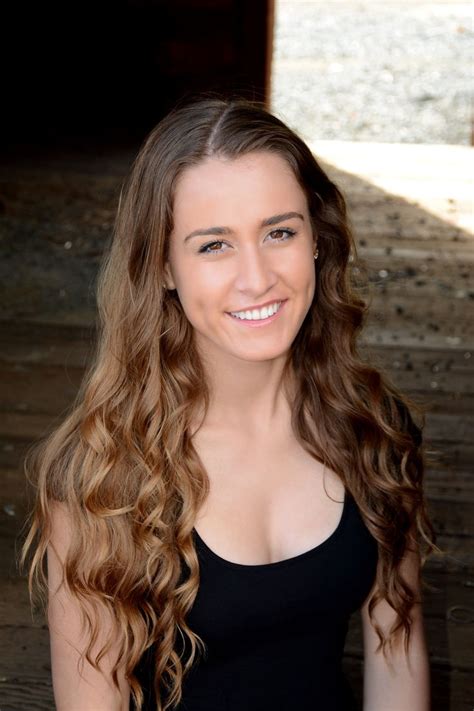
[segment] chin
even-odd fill
[[[286,357],[290,347],[284,348],[261,348],[255,347],[255,349],[242,349],[242,351],[232,353],[235,357],[248,362],[264,362]]]

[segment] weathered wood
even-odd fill
[[[13,364],[31,364],[54,365],[64,367],[84,368],[91,357],[95,341],[96,329],[57,324],[39,324],[32,322],[27,323],[4,321],[0,323],[0,361]]]
[[[41,366],[29,364],[12,365],[4,363],[0,369],[0,408],[5,412],[28,410],[39,413],[58,413],[70,406],[77,392],[83,377],[83,369],[66,366]]]
[[[470,502],[474,501],[474,484],[473,477],[471,472],[458,471],[454,470],[449,471],[441,470],[436,470],[432,468],[429,472],[425,481],[425,490],[429,499],[442,498],[445,502],[449,502],[455,504],[460,500],[468,501]]]
[[[46,624],[33,624],[29,622],[17,624],[15,620],[6,625],[3,621],[0,627],[0,686],[1,710],[22,711],[27,709],[33,711],[54,711],[55,707],[51,675],[49,632]],[[18,603],[11,601],[10,606],[15,608]]]
[[[26,411],[26,407],[30,404],[25,402],[25,411],[20,410],[19,402],[17,406],[19,411],[2,413],[0,420],[0,435],[15,441],[20,433],[21,439],[25,439],[35,441],[44,436],[58,425],[58,417],[54,414],[50,414],[30,412]]]
[[[428,509],[436,530],[441,535],[447,535],[467,537],[474,537],[474,501],[467,501],[462,495],[448,500],[441,498],[428,498]]]
[[[437,544],[444,554],[433,554],[431,561],[431,567],[438,568],[453,572],[460,571],[472,571],[474,568],[474,544],[473,540],[470,536],[454,535],[442,535],[437,532]]]

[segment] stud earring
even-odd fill
[[[317,259],[319,254],[319,250],[317,247],[313,255],[315,260],[316,259]]]

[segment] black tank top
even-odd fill
[[[199,659],[183,682],[183,700],[175,711],[318,711],[358,711],[354,695],[342,669],[341,663],[350,616],[362,606],[374,583],[378,557],[377,544],[366,527],[353,497],[346,491],[341,519],[332,534],[317,546],[292,558],[272,563],[256,565],[239,564],[223,559],[211,550],[194,529],[193,533],[200,564],[200,585],[194,605],[187,618],[189,626],[202,637],[208,648],[207,657]],[[135,671],[144,687],[146,701],[142,711],[155,711],[152,658],[154,646],[143,657]]]

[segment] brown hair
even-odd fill
[[[343,196],[301,138],[258,101],[205,95],[174,108],[149,134],[135,161],[120,198],[112,240],[100,270],[98,286],[99,336],[95,355],[68,416],[48,437],[34,445],[25,461],[26,473],[37,490],[29,530],[22,549],[21,566],[35,541],[35,552],[29,572],[29,589],[44,601],[48,582],[43,566],[50,534],[51,508],[56,500],[66,504],[74,523],[75,540],[64,565],[65,582],[83,609],[83,619],[93,633],[101,619],[89,613],[83,601],[99,604],[110,611],[119,629],[121,651],[135,704],[141,709],[143,693],[134,671],[143,654],[155,644],[155,688],[158,711],[165,711],[181,700],[181,684],[198,651],[205,652],[205,642],[188,627],[185,618],[194,601],[199,583],[199,567],[192,536],[195,517],[209,490],[209,479],[192,443],[190,423],[209,407],[209,393],[191,329],[176,292],[163,289],[169,236],[173,228],[173,197],[177,179],[184,170],[210,156],[237,157],[251,151],[272,151],[286,159],[305,193],[319,252],[314,299],[289,352],[285,372],[296,375],[297,393],[291,409],[294,434],[309,453],[338,473],[357,503],[368,528],[379,544],[378,591],[372,598],[369,612],[384,597],[399,615],[387,638],[375,623],[383,654],[404,629],[407,650],[415,595],[400,573],[400,565],[411,541],[421,553],[421,564],[437,548],[423,493],[424,458],[420,427],[414,423],[409,410],[414,407],[425,420],[420,406],[398,391],[381,368],[367,363],[358,352],[356,342],[368,307],[350,280],[349,262],[357,255]],[[178,634],[187,636],[192,652],[184,665],[176,648]],[[85,658],[98,669],[97,659]]]

